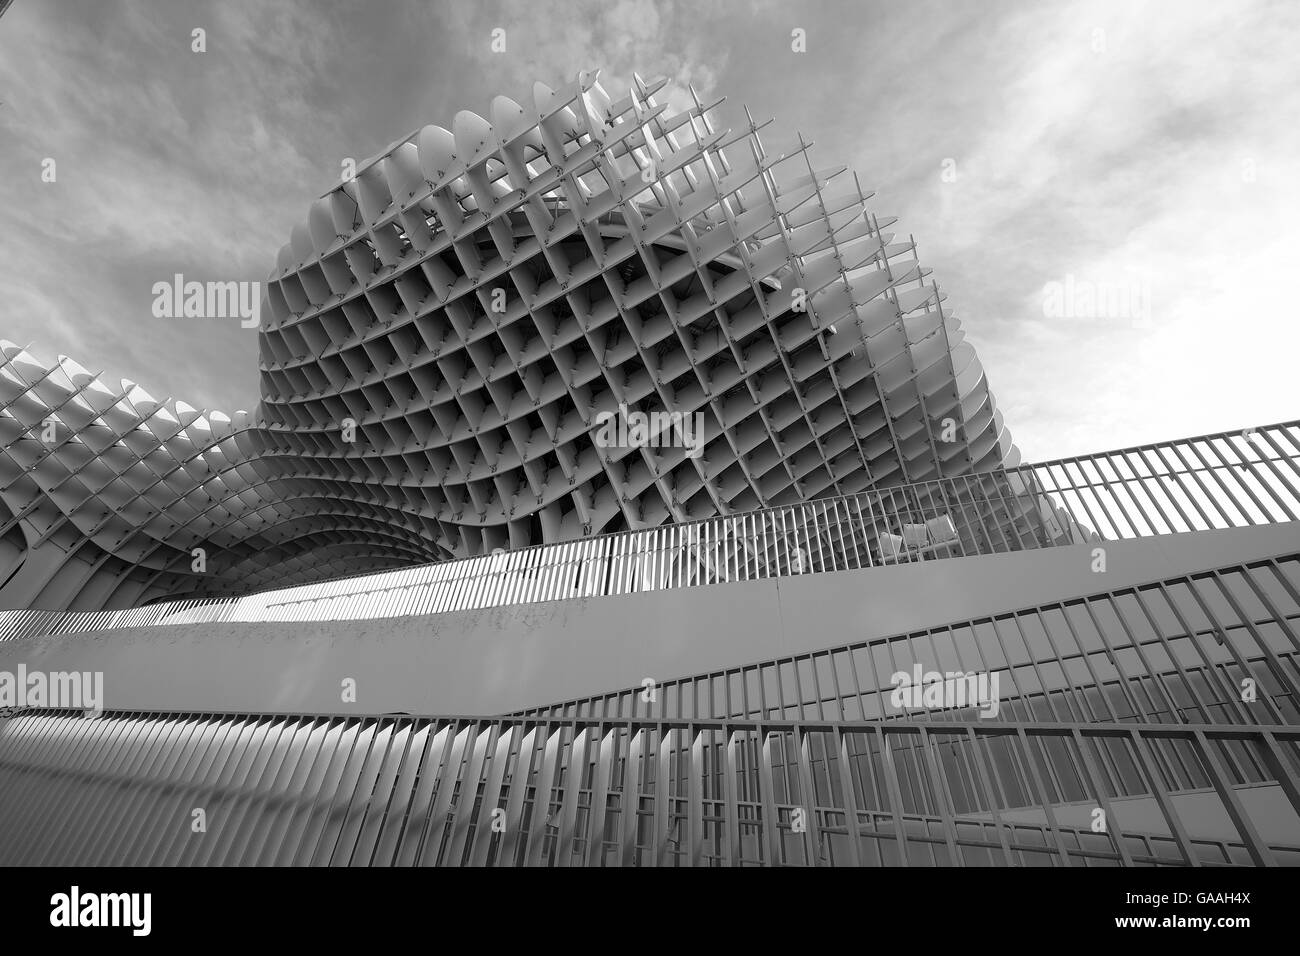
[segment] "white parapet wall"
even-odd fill
[[[0,670],[102,671],[106,710],[498,714],[667,679],[891,635],[1300,550],[1300,527],[1293,523],[1104,543],[1106,571],[1098,573],[1093,544],[615,596],[586,598],[412,617],[329,622],[179,625],[11,641],[0,645]],[[356,702],[343,700],[346,681],[355,681]]]

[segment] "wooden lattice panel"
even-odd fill
[[[357,168],[356,175],[319,199],[282,253],[269,285],[270,321],[263,324],[262,363],[266,454],[285,473],[327,483],[338,499],[396,511],[431,559],[726,513],[981,469],[1005,462],[1011,449],[972,351],[915,257],[914,245],[869,213],[855,179],[810,166],[805,143],[775,156],[765,150],[755,122],[738,131],[718,130],[703,104],[673,115],[654,101],[663,83],[639,84],[616,103],[586,74],[559,92],[538,83],[530,108],[498,96],[487,118],[461,111],[449,130],[427,126]],[[598,422],[621,407],[702,416],[705,452],[694,457],[684,448],[598,447]]]
[[[739,130],[718,129],[710,105],[673,112],[655,101],[665,82],[637,83],[617,102],[586,73],[560,91],[536,84],[530,107],[498,96],[487,118],[461,111],[448,129],[429,125],[390,146],[316,201],[281,253],[265,288],[260,336],[261,404],[256,414],[228,417],[153,398],[131,382],[112,387],[67,358],[50,367],[6,342],[0,410],[0,599],[12,606],[119,606],[164,595],[211,594],[297,583],[740,511],[979,471],[1018,461],[972,349],[916,256],[915,244],[872,214],[854,176],[813,167],[802,138],[780,151],[768,150],[752,117]],[[692,416],[700,447],[608,447],[598,439],[604,417],[622,410]],[[195,547],[209,556],[203,572],[192,569]]]

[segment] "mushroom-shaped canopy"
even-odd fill
[[[231,430],[230,425],[230,418],[222,412],[214,410],[208,413],[208,422],[210,431],[214,439],[219,441],[229,436]]]
[[[276,260],[276,270],[274,274],[277,278],[282,277],[293,271],[296,265],[294,250],[290,244],[286,243],[278,252]]]
[[[337,235],[333,219],[332,206],[334,193],[330,193],[314,201],[310,209],[308,217],[308,224],[312,242],[318,255],[323,255],[331,245],[336,241]]]
[[[131,405],[142,418],[148,418],[162,404],[139,385],[123,378],[122,383],[123,391]]]
[[[60,355],[58,358],[59,366],[68,377],[75,387],[79,388],[90,383],[95,376],[78,362],[66,356]]]
[[[557,95],[555,91],[544,83],[539,82],[534,84],[533,89],[535,104],[539,112],[543,115],[550,113],[554,107],[554,100]],[[561,108],[555,115],[555,120],[563,132],[569,135],[576,135],[579,131],[578,119],[572,110],[566,105]]]
[[[387,159],[380,159],[358,175],[358,196],[361,213],[367,225],[374,225],[392,205],[392,197],[389,191],[385,169]]]
[[[491,124],[496,130],[503,142],[509,140],[522,129],[531,126],[522,106],[511,98],[503,95],[494,98],[491,105]]]
[[[451,170],[457,159],[456,142],[453,133],[440,126],[431,125],[423,127],[417,138],[417,148],[420,165],[425,179],[431,183],[436,184]]]
[[[182,400],[178,400],[175,404],[175,408],[177,416],[182,428],[187,428],[201,417],[201,411],[190,405]]]
[[[461,110],[454,118],[452,127],[458,153],[467,164],[476,156],[493,147],[494,139],[492,126],[486,119],[469,110]]]
[[[15,352],[8,357],[14,369],[27,385],[31,385],[45,377],[45,369],[43,364],[37,360],[23,348],[16,348]]]
[[[426,182],[420,163],[418,148],[414,143],[406,142],[401,145],[388,156],[385,168],[389,190],[393,198],[400,203],[408,202],[419,191],[425,188]]]
[[[349,180],[330,193],[331,209],[336,235],[343,237],[351,235],[361,223],[356,183]]]
[[[299,268],[314,259],[316,255],[316,248],[307,225],[305,222],[300,221],[293,226],[291,233],[290,245],[292,249],[296,265]]]

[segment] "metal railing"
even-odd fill
[[[897,865],[927,866],[1270,865],[1300,863],[1300,786],[1295,767],[1299,730],[1287,726],[1113,725],[1054,723],[681,720],[158,713],[109,713],[89,721],[78,712],[40,711],[15,715],[0,738],[0,865],[596,866]],[[1232,747],[1248,747],[1258,758],[1258,771],[1243,777],[1227,759]],[[211,830],[204,840],[189,839],[192,808],[204,806]],[[1182,754],[1171,773],[1156,751],[1172,747]]]
[[[18,610],[0,612],[0,639],[190,623],[326,621],[431,614],[534,602],[624,594],[739,581],[1186,532],[1297,521],[1300,511],[1300,420],[1236,432],[1221,433],[826,498],[781,507],[590,538],[237,597],[177,601],[115,611],[81,612]]]
[[[1278,724],[1300,727],[1300,552],[1042,604],[932,627],[641,684],[520,710],[512,716],[619,719],[967,720],[972,719],[1249,725]],[[998,676],[987,698],[918,709],[893,696],[898,673],[909,674],[916,665],[929,673]],[[1244,751],[1228,758],[1246,768],[1254,758]]]

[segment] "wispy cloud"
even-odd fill
[[[459,108],[486,113],[495,94],[527,98],[535,79],[557,85],[592,67],[615,89],[634,74],[671,77],[679,106],[690,82],[705,96],[728,95],[723,119],[741,121],[740,103],[779,120],[772,135],[779,146],[799,132],[816,141],[816,165],[851,164],[878,193],[872,205],[913,234],[984,360],[994,392],[1026,457],[1039,458],[1296,416],[1294,359],[1300,343],[1287,280],[1300,252],[1300,128],[1300,70],[1291,52],[1300,33],[1300,9],[1283,2],[868,3],[611,2],[211,4],[152,0],[15,4],[0,23],[0,202],[8,218],[0,239],[0,335],[140,380],[149,390],[231,410],[256,404],[256,337],[233,322],[158,320],[149,313],[151,283],[179,272],[196,279],[264,279],[290,230],[349,157],[360,159],[426,122],[448,124]],[[1135,275],[1150,285],[1150,322],[1047,317],[1042,287],[1065,278],[1114,283]],[[41,183],[41,161],[57,161],[57,183]],[[207,53],[191,51],[193,29],[206,29]],[[807,35],[807,54],[790,49],[795,28]],[[505,30],[505,52],[491,46],[497,28]]]

